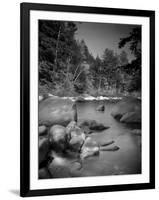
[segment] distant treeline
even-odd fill
[[[98,55],[95,59],[90,52],[84,40],[78,41],[75,37],[77,29],[76,23],[72,22],[42,20],[39,21],[39,93],[43,94],[48,92],[55,95],[64,96],[76,96],[84,93],[95,96],[100,95],[106,96],[107,95],[120,95],[129,94],[133,92],[138,92],[140,95],[141,87],[141,27],[134,28],[126,38],[121,38],[118,45],[121,48],[128,44],[131,51],[134,55],[135,59],[130,62],[128,60],[127,54],[124,50],[120,54],[116,54],[113,50],[107,48],[105,49],[101,58]]]

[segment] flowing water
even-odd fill
[[[90,157],[84,160],[82,167],[80,171],[80,176],[94,176],[107,175],[130,174],[136,174],[141,173],[141,135],[136,135],[130,132],[134,129],[141,129],[136,125],[128,125],[121,123],[114,119],[111,115],[112,106],[116,103],[111,101],[108,100],[104,101],[94,101],[78,102],[77,106],[78,114],[78,120],[80,121],[84,119],[93,119],[105,125],[111,127],[103,131],[91,133],[90,136],[96,140],[99,144],[108,142],[112,140],[116,142],[112,145],[117,145],[120,149],[117,151],[101,151],[99,156]],[[96,107],[102,103],[105,105],[105,111],[103,112],[96,111]]]

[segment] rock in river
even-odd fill
[[[65,126],[67,126],[70,121],[77,121],[77,113],[76,104],[72,104],[74,103],[70,100],[68,99],[63,99],[51,97],[48,98],[40,102],[39,107],[39,125],[42,125],[49,126],[57,124]]]
[[[42,125],[43,126],[39,126],[38,129],[39,136],[47,134],[47,130],[46,126]]]
[[[81,156],[80,154],[81,159],[82,159],[92,156],[99,155],[99,151],[100,151],[98,143],[90,137],[87,137],[82,147],[81,152]]]
[[[100,105],[95,109],[98,111],[104,111],[105,110],[105,106],[104,105]]]
[[[43,138],[39,137],[39,165],[43,162],[47,160],[47,156],[49,152],[49,148],[50,148],[49,142],[47,137],[41,137]]]
[[[126,123],[140,123],[141,121],[141,100],[134,98],[132,98],[128,97],[130,98],[126,98],[117,103],[114,107],[111,113],[112,116],[117,119],[121,122]]]
[[[96,122],[98,121],[92,120],[85,120],[81,122],[79,126],[84,130],[86,129],[86,131],[88,127],[90,131],[90,132],[95,131],[100,131],[110,128],[106,126],[101,123]]]
[[[38,174],[39,172],[39,179],[42,179],[51,178],[51,176],[47,168],[46,167],[44,168],[39,169]]]
[[[134,112],[129,112],[125,114],[121,117],[120,122],[127,123],[140,123],[141,121],[141,112],[136,112],[138,111]]]
[[[85,135],[83,131],[83,130],[78,127],[76,122],[75,121],[71,121],[73,122],[70,122],[66,128],[66,132],[67,132],[69,140],[69,148],[74,151],[78,152],[80,151],[81,147],[83,144],[85,139]]]

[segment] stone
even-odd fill
[[[141,123],[141,112],[128,112],[122,116],[120,120],[120,122],[125,123]]]
[[[70,132],[72,131],[77,128],[78,128],[77,123],[76,121],[72,121],[67,125],[66,129],[66,133],[68,134],[72,133]]]
[[[85,102],[85,101],[84,97],[80,96],[76,98],[76,102]]]
[[[39,125],[51,126],[54,125],[58,124],[61,125],[66,126],[72,121],[77,121],[77,111],[76,104],[71,101],[72,100],[67,99],[63,99],[51,97],[48,98],[40,102],[39,107]]]
[[[89,128],[90,132],[95,131],[100,131],[110,128],[106,126],[101,123],[96,122],[98,121],[92,120],[85,120],[79,124],[80,128],[84,130],[88,128]]]
[[[40,95],[39,98],[39,102],[43,100],[44,98],[44,97]]]
[[[46,126],[42,125],[43,126],[39,126],[38,129],[39,136],[47,134],[47,130]]]
[[[100,105],[95,109],[98,111],[104,111],[105,110],[105,106],[104,105]]]
[[[98,143],[90,137],[87,137],[82,147],[81,152],[81,156],[80,154],[81,159],[82,159],[92,156],[99,155],[99,149],[100,151]]]
[[[117,146],[109,146],[111,147],[107,146],[101,146],[100,149],[100,151],[118,151],[120,148]]]
[[[85,138],[85,135],[83,131],[78,127],[76,122],[75,121],[71,121],[73,122],[70,122],[66,128],[66,132],[68,136],[69,140],[69,148],[72,150],[77,152],[80,151],[81,147],[84,142]]]
[[[72,137],[69,142],[69,148],[74,151],[76,152],[80,152],[82,146],[84,142],[84,138],[83,140],[82,136],[74,136],[76,137]]]
[[[66,150],[67,146],[67,136],[65,127],[64,127],[60,125],[55,125],[51,127],[49,131],[49,141],[51,145],[52,148],[56,151],[62,151]]]
[[[47,156],[49,152],[50,148],[50,146],[49,141],[47,137],[41,137],[43,138],[39,137],[39,165],[43,162],[47,160]]]
[[[39,176],[39,179],[46,179],[51,178],[51,174],[49,172],[47,168],[41,168],[41,170],[40,168],[38,172]]]
[[[136,98],[128,97],[126,98],[125,98],[116,104],[113,108],[111,114],[113,117],[121,122],[126,123],[140,123],[141,121],[141,100]]]
[[[141,133],[141,129],[134,129],[130,132],[135,135],[139,135],[140,137]]]

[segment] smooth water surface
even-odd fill
[[[121,123],[116,120],[111,116],[111,112],[112,108],[115,103],[111,101],[107,100],[105,101],[92,101],[80,102],[77,104],[78,116],[78,121],[85,119],[93,119],[105,125],[111,127],[105,131],[95,132],[89,135],[95,139],[100,144],[102,144],[113,140],[116,142],[112,145],[117,145],[120,149],[117,151],[101,151],[99,156],[95,156],[87,158],[83,161],[82,168],[80,171],[80,176],[94,176],[107,175],[130,174],[134,174],[141,173],[141,135],[135,135],[130,131],[134,129],[141,128],[134,125],[128,125]],[[105,111],[103,112],[96,111],[96,107],[102,103],[105,105]]]

